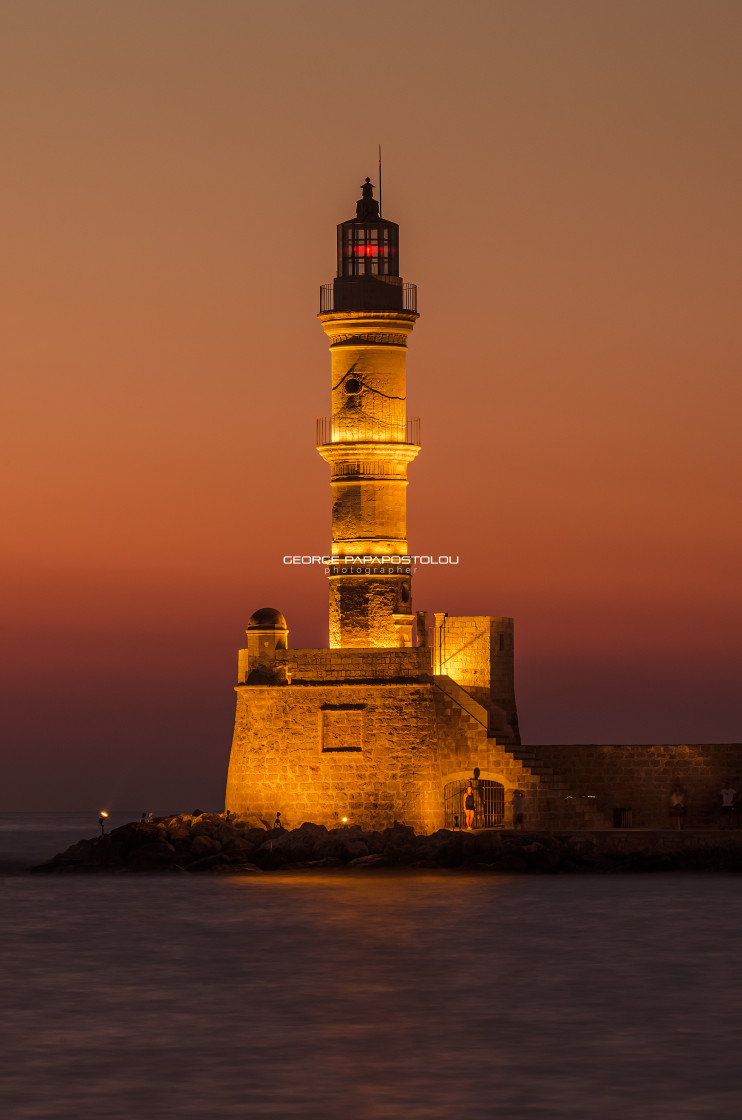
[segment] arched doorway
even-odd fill
[[[496,781],[481,779],[458,780],[447,783],[444,789],[445,815],[445,828],[452,829],[456,824],[455,818],[458,817],[458,823],[462,828],[465,824],[464,801],[467,787],[471,783],[475,799],[475,813],[474,828],[493,828],[502,827],[504,819],[504,786]]]

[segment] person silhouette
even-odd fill
[[[464,802],[464,808],[466,823],[466,828],[470,830],[474,827],[475,813],[476,805],[472,785],[470,782],[467,786]]]
[[[519,789],[514,789],[511,800],[513,817],[513,830],[522,830],[524,826],[524,812],[525,794]]]
[[[685,800],[685,796],[681,786],[676,784],[670,796],[670,812],[675,822],[675,828],[678,830],[682,829],[682,820],[686,813]]]
[[[720,792],[721,802],[722,823],[721,827],[722,831],[726,829],[733,830],[733,816],[735,809],[736,790],[731,785],[727,777]]]

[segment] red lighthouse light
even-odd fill
[[[362,187],[362,198],[357,201],[355,217],[339,224],[337,231],[337,273],[330,292],[323,287],[321,297],[321,312],[331,307],[337,310],[395,310],[403,308],[413,311],[414,297],[410,294],[413,286],[403,285],[399,273],[399,228],[397,224],[380,216],[379,203],[373,196],[373,185],[368,177]],[[407,299],[413,300],[408,309]]]

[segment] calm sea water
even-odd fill
[[[742,1049],[742,964],[737,942],[742,921],[741,880],[734,876],[506,876],[434,872],[394,874],[274,874],[252,877],[188,876],[37,877],[7,873],[0,881],[4,906],[0,997],[5,1025],[0,1114],[9,1118],[120,1119],[148,1115],[169,1118],[310,1118],[314,1120],[478,1120],[492,1117],[603,1120],[728,1117],[740,1114],[739,1055]],[[0,822],[0,858],[50,855],[33,847],[59,832],[60,819],[17,819],[13,830],[6,815]],[[96,833],[88,826],[67,839]]]

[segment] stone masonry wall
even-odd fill
[[[427,679],[431,671],[431,650],[412,647],[404,649],[297,649],[275,652],[276,665],[285,667],[291,680],[309,681],[360,680],[377,681],[391,679]]]
[[[563,776],[577,797],[583,799],[593,793],[598,809],[611,818],[613,808],[632,808],[633,826],[643,828],[663,828],[669,825],[669,798],[674,786],[679,783],[685,791],[687,811],[684,827],[705,827],[719,824],[719,791],[727,777],[742,798],[742,744],[714,744],[664,745],[579,745],[531,746],[522,749]]]
[[[526,791],[529,827],[562,827],[599,826],[603,821],[587,818],[575,801],[564,800],[564,786],[546,773],[534,773],[507,748],[488,736],[484,725],[437,685],[424,677],[393,684],[391,677],[407,662],[407,671],[424,668],[426,651],[384,651],[390,679],[372,684],[350,678],[367,667],[367,657],[351,651],[300,651],[290,667],[306,675],[303,684],[238,686],[237,711],[225,806],[236,813],[255,813],[269,824],[279,810],[287,827],[309,820],[332,827],[343,820],[381,829],[396,820],[428,833],[444,825],[444,790],[447,782],[471,776],[477,766],[481,777],[502,783],[505,793],[507,827],[511,822],[509,802],[514,787]],[[347,674],[328,681],[326,673]],[[310,654],[322,653],[319,666]],[[374,651],[378,669],[382,651]]]
[[[742,797],[742,745],[570,745],[522,747],[487,735],[482,709],[461,697],[445,678],[432,676],[431,650],[419,648],[370,650],[278,650],[272,655],[277,674],[263,683],[238,686],[237,713],[225,806],[235,812],[254,812],[269,823],[279,810],[287,826],[308,820],[334,827],[346,816],[350,822],[381,829],[396,820],[428,833],[444,825],[444,792],[447,782],[471,777],[476,766],[482,778],[502,783],[505,794],[505,828],[513,824],[509,804],[513,788],[524,790],[526,828],[611,828],[613,808],[632,808],[634,827],[668,828],[668,796],[677,782],[685,789],[688,808],[686,827],[718,825],[718,792],[727,776]]]
[[[519,742],[517,715],[514,690],[513,618],[494,616],[449,616],[437,615],[434,639],[434,664],[436,673],[447,674],[490,712],[489,733],[503,742]]]
[[[437,729],[431,684],[424,683],[361,685],[341,684],[316,684],[238,688],[237,714],[225,805],[234,812],[252,812],[269,822],[280,810],[283,822],[292,828],[307,820],[335,828],[345,816],[350,822],[380,829],[396,819],[426,833],[438,827]]]
[[[475,767],[480,768],[480,778],[497,781],[504,786],[506,806],[508,802],[508,796],[516,787],[529,792],[533,798],[539,787],[539,779],[533,777],[519,761],[493,738],[488,737],[486,729],[443,690],[435,687],[435,701],[438,726],[438,747],[439,767],[442,786],[455,779],[471,777]]]
[[[324,681],[357,680],[372,681],[390,679],[427,679],[431,671],[432,650],[411,647],[404,649],[306,649],[272,650],[261,662],[261,667],[278,680]],[[238,683],[245,684],[253,665],[247,650],[240,650],[238,661]]]
[[[435,688],[435,699],[438,727],[441,827],[443,823],[443,789],[449,781],[471,777],[475,767],[480,770],[479,778],[499,782],[504,788],[505,812],[504,827],[512,827],[512,811],[510,804],[513,791],[520,788],[525,794],[525,827],[543,829],[608,827],[610,822],[593,803],[575,795],[563,776],[544,766],[531,767],[518,757],[521,749],[513,745],[504,745],[488,735],[481,724],[441,689]]]

